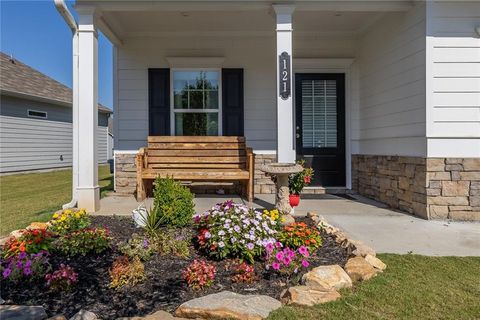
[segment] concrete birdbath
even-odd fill
[[[293,212],[289,202],[289,192],[288,179],[290,174],[294,174],[302,171],[303,167],[300,165],[292,163],[271,163],[260,166],[260,170],[266,173],[271,174],[276,176],[276,198],[275,207],[284,217],[286,221],[293,220],[289,213]]]

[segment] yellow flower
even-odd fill
[[[61,215],[63,216],[60,218],[60,221],[65,221],[66,220],[66,216],[65,215]]]
[[[64,211],[64,214],[68,214],[67,215],[72,213],[72,210],[70,209],[68,209]]]
[[[56,213],[54,213],[52,217],[53,217],[53,219],[59,218],[57,217],[60,216]]]

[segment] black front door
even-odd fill
[[[334,186],[345,187],[345,181],[345,79],[344,74],[295,74],[296,92],[296,143],[297,159],[304,159],[307,166],[311,166],[315,172],[311,185],[329,187]]]

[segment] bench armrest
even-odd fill
[[[252,148],[246,148],[246,152],[247,160],[246,166],[247,170],[251,173],[251,177],[253,180],[254,166],[254,154]]]

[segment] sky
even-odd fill
[[[72,33],[54,6],[54,0],[38,0],[34,1],[14,0],[0,0],[0,50],[8,55],[12,54],[14,58],[34,68],[71,88],[72,84]],[[99,102],[108,107],[113,108],[112,69],[112,45],[100,32],[99,37]],[[75,16],[77,15],[72,8],[74,1],[65,1]]]

